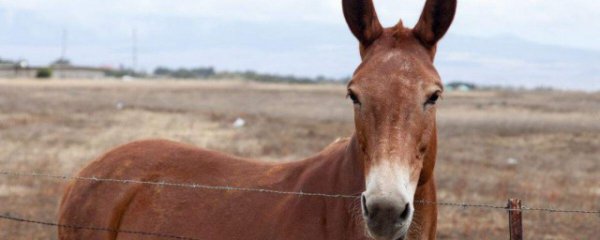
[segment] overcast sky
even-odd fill
[[[60,56],[61,30],[68,29],[68,58],[81,64],[112,66],[131,65],[131,33],[133,28],[137,29],[139,41],[139,67],[149,70],[158,65],[179,66],[212,65],[221,69],[255,69],[269,72],[313,75],[322,74],[340,77],[345,73],[350,73],[358,60],[355,41],[348,30],[343,19],[340,0],[59,0],[0,0],[0,58],[24,58],[35,64],[45,64]],[[458,13],[450,33],[459,36],[485,37],[510,36],[542,44],[563,46],[586,50],[600,51],[600,0],[459,0]],[[407,26],[414,26],[425,0],[376,0],[375,4],[383,24],[387,26],[394,25],[401,17]],[[307,61],[316,66],[308,69]]]

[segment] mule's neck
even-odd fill
[[[350,139],[334,143],[329,146],[318,155],[301,163],[303,171],[301,178],[304,178],[302,186],[297,186],[303,189],[312,189],[319,192],[333,193],[338,194],[354,195],[362,193],[365,189],[364,163],[360,148],[354,134]]]
[[[364,226],[360,212],[360,194],[365,190],[364,169],[363,163],[355,136],[348,139],[335,142],[327,147],[317,155],[302,161],[292,162],[284,168],[286,177],[281,187],[287,191],[291,189],[296,192],[308,192],[332,195],[336,194],[357,196],[348,198],[310,197],[299,200],[298,196],[289,195],[283,200],[287,205],[286,211],[282,211],[278,222],[299,232],[286,232],[283,237],[289,237],[296,233],[300,236],[314,236],[306,239],[364,239]],[[298,220],[302,218],[303,226],[298,226]],[[310,233],[305,232],[305,226],[311,229]]]
[[[361,194],[365,189],[365,181],[364,168],[365,170],[363,155],[357,140],[356,135],[353,134],[347,142],[343,151],[343,155],[340,159],[336,159],[331,163],[335,166],[336,172],[334,175],[340,186],[344,186],[344,191],[349,191],[348,194]]]

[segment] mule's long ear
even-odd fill
[[[381,35],[383,31],[383,28],[380,23],[377,16],[372,0],[342,0],[344,17],[350,29],[354,35],[364,47],[367,47]]]
[[[456,11],[457,1],[455,0],[427,0],[420,18],[418,22],[413,30],[415,34],[422,42],[426,47],[431,48],[435,47],[437,42],[442,38],[449,28],[453,20]]]

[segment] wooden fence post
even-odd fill
[[[510,240],[522,240],[523,238],[522,220],[521,201],[520,199],[509,199],[508,203],[509,225],[510,236]]]

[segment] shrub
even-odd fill
[[[52,75],[52,70],[48,68],[42,68],[38,70],[36,74],[36,78],[50,78]]]

